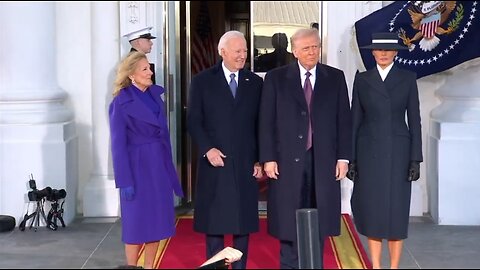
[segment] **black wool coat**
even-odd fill
[[[260,113],[260,162],[276,161],[279,169],[279,175],[277,180],[268,180],[268,230],[270,234],[278,239],[291,241],[296,240],[296,210],[300,208],[300,202],[303,195],[301,191],[308,126],[308,113],[306,100],[304,95],[299,66],[296,61],[288,65],[269,71],[265,76]],[[340,182],[336,180],[335,174],[337,159],[351,159],[351,117],[347,86],[343,71],[323,64],[317,64],[316,71],[316,77],[311,104],[311,112],[313,135],[313,154],[315,190],[318,213],[319,233],[321,237],[340,234],[341,205],[340,192]]]
[[[239,71],[238,86],[234,99],[220,63],[194,76],[190,85],[187,115],[188,131],[197,147],[198,151],[197,180],[194,213],[194,231],[210,234],[244,234],[258,231],[259,226],[258,209],[258,185],[256,179],[252,176],[254,164],[258,161],[258,114],[263,81],[261,77],[248,70],[244,69]],[[224,160],[225,167],[213,167],[204,155],[212,148],[217,148],[227,156]]]
[[[398,68],[394,65],[383,82],[377,68],[356,75],[354,82],[352,106],[353,122],[353,153],[358,167],[358,179],[355,180],[351,202],[352,210],[357,230],[364,236],[387,239],[407,239],[411,192],[411,182],[407,181],[410,161],[422,161],[421,122],[420,116],[418,92],[415,73]]]

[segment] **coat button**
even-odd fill
[[[294,160],[295,162],[299,162],[301,160],[299,158],[295,158]]]
[[[297,138],[302,139],[303,137],[303,135],[301,134],[297,136],[299,137]]]
[[[301,114],[302,116],[306,116],[306,111],[302,111]]]

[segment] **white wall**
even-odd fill
[[[63,89],[68,93],[68,97],[65,103],[66,106],[74,111],[74,120],[78,137],[78,174],[77,213],[82,214],[82,204],[84,187],[90,176],[93,167],[92,148],[92,94],[92,79],[91,56],[92,52],[91,43],[91,2],[57,2],[56,6],[57,48],[57,75],[59,87]]]

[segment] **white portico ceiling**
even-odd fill
[[[253,24],[292,24],[292,21],[299,25],[309,25],[313,22],[318,22],[319,18],[319,2],[317,1],[252,1],[253,12],[252,13]]]
[[[319,22],[320,18],[319,1],[300,1],[296,2],[288,1],[251,1],[252,11],[252,28],[254,36],[258,37],[254,42],[256,47],[269,47],[272,45],[266,45],[263,43],[270,44],[270,37],[275,33],[281,32],[286,34],[289,38],[297,29],[305,27],[310,27],[311,23],[315,22]],[[263,37],[268,37],[264,42],[260,40],[261,35]]]

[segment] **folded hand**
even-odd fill
[[[206,154],[207,159],[212,166],[217,167],[223,167],[224,165],[224,159],[227,157],[221,151],[216,148],[211,148]]]
[[[253,176],[258,179],[262,178],[263,176],[263,166],[258,162],[257,161],[254,165],[253,172]]]
[[[279,172],[277,162],[274,161],[264,162],[264,171],[267,176],[271,179],[278,179]]]

